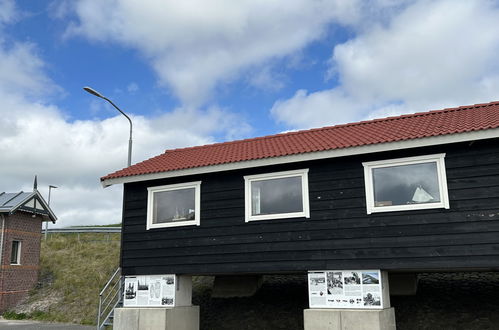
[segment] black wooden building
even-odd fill
[[[172,150],[101,178],[103,186],[124,183],[123,226],[121,264],[124,275],[165,274],[255,274],[304,273],[310,270],[333,269],[379,269],[395,272],[404,271],[499,270],[499,102],[490,103],[401,116],[197,147]]]

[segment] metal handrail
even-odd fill
[[[105,315],[104,321],[103,321],[101,326],[103,326],[105,322],[105,321],[109,319],[114,310],[114,307],[106,314]],[[116,292],[119,294],[121,294],[121,291]],[[120,301],[118,299],[118,302],[116,304]],[[98,328],[99,330],[102,328]]]
[[[101,291],[99,295],[102,296],[104,292],[110,284],[114,278],[118,273],[119,271],[120,273],[121,269],[122,268],[118,267],[111,277],[110,280],[109,280]]]
[[[106,311],[107,310],[110,305],[111,307],[111,305],[113,301],[110,301],[103,309],[103,311]],[[117,298],[116,297],[119,293],[118,291],[114,294],[113,298]]]
[[[110,288],[109,293],[101,300],[105,302],[108,297],[112,294],[115,288],[119,283],[120,285],[120,281],[118,280],[117,280],[114,285]]]
[[[104,300],[107,304],[103,309],[104,311],[110,306],[113,301],[113,299],[115,299],[117,295],[118,293],[119,295],[119,290],[117,290],[113,292],[110,292],[114,294],[113,295],[109,301],[110,302],[108,302]]]
[[[116,302],[116,298],[118,293],[119,295],[122,284],[120,286],[119,288],[115,290],[113,286],[106,298],[102,300],[101,306],[106,306],[102,308],[101,308],[104,313],[108,307],[114,302]],[[121,284],[121,282],[121,281],[116,282]]]
[[[120,268],[118,268],[113,274],[100,292],[99,297],[99,302],[97,320],[97,329],[101,330],[106,322],[111,316],[113,312],[115,307],[120,303],[124,283]]]

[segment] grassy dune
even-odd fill
[[[38,287],[32,291],[28,300],[23,304],[11,311],[3,315],[8,318],[27,318],[50,321],[89,324],[95,324],[99,291],[105,284],[110,276],[118,266],[119,258],[120,234],[104,234],[93,233],[77,235],[73,234],[51,234],[46,242],[42,240],[41,257],[41,267]]]

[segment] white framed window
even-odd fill
[[[147,223],[147,229],[168,227],[194,225],[200,225],[200,189],[201,181],[161,186],[151,187],[148,188]]]
[[[261,220],[300,217],[310,218],[308,188],[308,169],[297,170],[245,176],[245,222]]]
[[[364,170],[366,197],[367,213],[397,211],[439,208],[449,208],[448,192],[444,158],[445,153],[403,158],[369,162],[363,162]]]
[[[15,265],[20,265],[21,263],[21,241],[17,240],[13,240],[12,242],[11,251],[11,255],[10,264]]]

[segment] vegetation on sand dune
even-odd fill
[[[78,323],[83,324],[95,324],[99,292],[110,276],[118,266],[119,258],[120,234],[106,234],[92,233],[90,234],[51,234],[46,241],[42,240],[39,285],[31,293],[27,301],[13,310],[4,313],[4,318],[26,318],[49,321]]]

